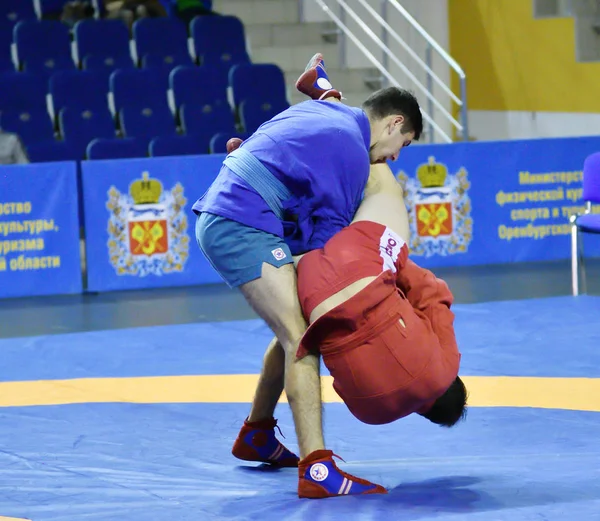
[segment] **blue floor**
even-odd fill
[[[122,520],[167,521],[190,520],[430,520],[600,520],[600,413],[551,409],[471,408],[466,423],[455,429],[441,429],[416,416],[385,426],[366,426],[354,419],[342,404],[326,404],[324,418],[328,447],[345,459],[340,467],[390,488],[388,496],[348,497],[320,501],[298,500],[296,469],[271,471],[236,461],[229,452],[249,404],[117,404],[112,403],[1,408],[0,445],[0,516],[22,517],[37,521]],[[178,325],[20,338],[0,339],[0,381],[27,381],[68,378],[257,373],[269,333],[260,321],[248,321]],[[550,299],[461,305],[455,307],[457,335],[463,358],[461,374],[468,376],[539,376],[600,378],[600,297],[559,297]],[[277,413],[287,446],[297,449],[288,405],[281,405]]]

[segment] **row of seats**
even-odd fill
[[[48,83],[41,81],[34,75],[23,73],[6,73],[0,76],[0,111],[11,110],[31,110],[46,107],[48,94],[51,102],[51,112],[58,114],[62,108],[93,108],[106,106],[108,101],[114,113],[127,106],[141,107],[163,105],[170,99],[172,109],[176,112],[182,104],[211,105],[227,104],[229,100],[234,107],[240,107],[245,100],[264,101],[281,108],[287,101],[284,74],[278,66],[271,64],[240,64],[231,69],[228,83],[223,80],[218,69],[207,67],[179,66],[172,71],[167,80],[153,70],[133,69],[116,70],[111,74],[109,82],[103,83],[101,75],[88,71],[62,71],[54,74]]]
[[[246,47],[243,24],[238,18],[231,16],[197,17],[191,22],[191,45],[184,23],[174,18],[142,18],[134,23],[132,41],[124,22],[117,20],[82,20],[75,25],[73,43],[68,26],[58,21],[20,21],[12,32],[0,29],[0,70],[7,70],[16,69],[49,76],[58,70],[85,69],[104,70],[107,75],[117,68],[130,68],[138,65],[169,70],[178,65],[190,65],[194,63],[221,67],[225,74],[234,64],[251,62]]]
[[[233,137],[248,139],[249,133],[227,133],[218,133],[209,137],[208,141],[199,139],[195,136],[164,136],[152,138],[96,138],[89,143],[86,148],[86,159],[91,160],[98,160],[189,155],[202,155],[208,153],[226,153],[226,142]],[[31,162],[47,162],[80,160],[79,156],[75,153],[71,142],[64,140],[50,140],[37,143],[29,147],[27,151]]]
[[[237,17],[198,17],[190,25],[190,38],[184,24],[175,18],[144,18],[134,24],[131,40],[128,28],[119,20],[84,20],[75,25],[72,36],[68,27],[57,21],[16,20],[20,15],[11,17],[15,27],[7,31],[2,30],[2,8],[0,8],[0,128],[20,135],[33,161],[49,160],[121,157],[190,153],[222,152],[228,139],[241,130],[246,136],[257,129],[262,123],[288,107],[284,76],[278,66],[267,64],[252,65],[246,51],[244,27]],[[5,74],[1,73],[2,63],[7,65]],[[1,0],[16,3],[21,0]]]
[[[0,127],[7,131],[18,133],[27,146],[51,139],[56,131],[71,143],[79,158],[84,157],[87,144],[94,138],[114,137],[116,132],[128,137],[172,136],[180,132],[208,141],[208,137],[219,132],[235,132],[238,128],[251,134],[263,123],[289,106],[285,96],[283,74],[277,66],[268,64],[246,65],[235,66],[231,72],[235,111],[228,102],[226,88],[212,79],[209,67],[179,67],[172,72],[168,86],[161,83],[160,78],[147,70],[117,70],[111,76],[110,89],[92,73],[84,71],[61,71],[51,78],[48,90],[37,78],[26,73],[12,73],[0,78]],[[274,92],[271,86],[280,83],[281,92]]]
[[[54,140],[56,133],[68,143],[76,159],[85,159],[88,144],[96,138],[113,138],[120,134],[126,137],[145,139],[156,137],[174,137],[182,133],[202,144],[199,148],[204,153],[210,153],[209,142],[214,134],[222,132],[232,136],[238,132],[229,105],[219,105],[215,107],[194,105],[182,105],[180,113],[181,124],[179,128],[169,109],[125,107],[118,112],[117,125],[108,109],[82,110],[65,108],[60,111],[58,119],[58,133],[54,130],[51,120],[46,111],[19,113],[8,111],[2,113],[0,117],[0,127],[6,131],[18,134],[27,148],[39,143]],[[252,133],[260,124],[279,112],[269,105],[248,99],[242,106],[243,120],[256,122],[253,127],[245,128],[246,133]]]

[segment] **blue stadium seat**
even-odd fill
[[[23,72],[6,72],[0,78],[0,111],[8,109],[15,110],[33,110],[46,109],[46,103],[47,85],[43,82],[35,75]]]
[[[256,99],[277,104],[287,103],[287,98],[285,80],[283,72],[277,65],[271,64],[240,64],[231,69],[229,75],[229,83],[232,88],[234,103],[236,107],[240,106],[242,102],[248,99]]]
[[[115,128],[115,124],[111,114],[107,107],[85,110],[70,108],[62,109],[59,115],[59,128],[64,140],[70,144],[72,148],[76,151],[78,159],[84,159],[87,146],[93,140],[97,138],[105,138],[110,139],[116,137]]]
[[[210,136],[208,135],[202,138],[194,136],[163,136],[154,138],[150,143],[150,157],[171,156],[194,155],[201,155],[209,153],[209,142]]]
[[[123,56],[131,57],[129,46],[129,32],[126,25],[121,20],[81,20],[75,24],[74,32],[75,36],[75,43],[77,50],[77,54],[81,63],[88,56],[100,56],[103,58],[115,58]]]
[[[36,75],[43,81],[47,82],[51,76],[60,71],[75,70],[75,65],[70,56],[62,56],[54,58],[32,57],[23,64],[23,70]]]
[[[129,39],[129,32],[127,27],[121,20],[82,20],[75,25],[74,32],[78,57],[83,69],[102,74],[102,80],[108,88],[110,75],[117,69],[133,69],[134,65],[130,52]]]
[[[236,54],[223,52],[224,53],[218,53],[217,51],[205,54],[202,61],[202,65],[222,68],[224,73],[228,73],[235,65],[252,63],[247,53],[240,53]]]
[[[117,70],[111,74],[109,82],[110,86],[110,91],[113,95],[114,105],[117,112],[126,106],[142,108],[151,106],[155,107],[163,104],[167,107],[167,85],[164,84],[164,79],[161,75],[150,69],[126,69],[122,70]]]
[[[119,69],[133,69],[134,65],[130,56],[126,55],[114,57],[108,57],[91,55],[84,58],[83,63],[83,69],[100,75],[104,84],[105,84],[108,91],[109,87],[109,79],[112,73]]]
[[[226,153],[226,145],[229,140],[234,137],[237,137],[243,140],[249,139],[250,134],[246,133],[232,132],[222,132],[216,134],[212,137],[210,141],[210,145],[209,149],[211,154]]]
[[[77,109],[88,109],[95,110],[103,108],[107,108],[107,100],[108,86],[103,80],[102,75],[89,71],[76,71],[62,71],[53,75],[50,80],[49,87],[49,91],[52,96],[53,105],[55,114],[59,114],[62,109],[67,107]]]
[[[129,40],[129,32],[127,27],[121,20],[94,20],[86,19],[78,22],[74,28],[74,33],[78,57],[81,64],[88,59],[88,68],[92,65],[98,69],[101,63],[104,67],[109,66],[111,58],[116,67],[122,67],[122,63],[134,65],[131,59]]]
[[[151,138],[161,136],[165,136],[176,135],[176,128],[172,113],[166,105],[161,104],[156,106],[148,106],[141,108],[133,106],[124,106],[119,112],[120,127],[123,131],[124,135],[128,137],[145,138]]]
[[[71,47],[69,30],[67,26],[59,21],[40,21],[26,20],[18,23],[14,29],[14,40],[20,65],[25,65],[31,72],[35,68],[41,72],[48,72],[48,69],[54,69],[74,66],[71,56]]]
[[[227,104],[227,76],[222,73],[221,69],[205,66],[195,67],[189,67],[181,66],[174,69],[170,75],[169,82],[170,88],[173,92],[174,96],[175,104],[178,109],[184,104],[216,105],[221,104]]]
[[[289,107],[289,103],[278,101],[274,102],[262,101],[255,99],[247,99],[240,104],[240,117],[243,128],[248,133],[254,133],[261,125]]]
[[[12,29],[19,21],[26,20],[34,20],[37,18],[32,1],[24,0],[0,0],[0,24],[3,29],[9,27],[12,35]]]
[[[193,40],[194,51],[201,65],[219,65],[228,69],[235,64],[251,62],[246,47],[244,27],[242,23],[237,17],[231,16],[206,16],[194,18],[190,25],[190,29]]]
[[[114,159],[137,158],[148,156],[148,144],[147,140],[134,138],[112,139],[104,139],[100,138],[92,141],[87,148],[87,158],[91,160]]]
[[[191,64],[192,60],[188,50],[187,35],[187,29],[184,23],[177,18],[163,17],[157,17],[155,18],[142,18],[137,20],[133,25],[133,36],[135,43],[138,57],[141,59],[147,55],[170,58],[172,62],[177,61],[178,64]]]
[[[26,146],[33,143],[54,139],[54,135],[53,126],[49,114],[45,108],[36,110],[19,110],[15,109],[3,110],[0,117],[0,127],[7,132],[12,132],[17,134]]]
[[[220,132],[227,132],[232,133],[236,132],[234,117],[229,105],[221,105],[213,106],[209,105],[186,104],[182,105],[180,115],[183,128],[186,135],[204,135],[208,132],[211,136]]]
[[[32,144],[26,147],[26,150],[30,161],[34,163],[47,162],[70,161],[74,161],[80,159],[80,158],[67,142],[51,140]]]
[[[8,25],[4,25],[4,22],[0,22],[0,72],[9,71],[15,70],[11,55],[12,33],[12,29]]]
[[[164,85],[168,85],[171,72],[177,67],[186,65],[190,60],[186,61],[185,57],[177,56],[164,56],[151,54],[147,54],[142,59],[142,68],[153,70],[160,78],[161,83]]]

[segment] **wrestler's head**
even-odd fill
[[[395,87],[389,87],[378,91],[371,95],[363,104],[363,108],[369,119],[371,127],[371,135],[370,158],[372,164],[382,163],[388,160],[395,161],[398,157],[401,149],[420,137],[423,129],[422,117],[418,102],[413,94],[403,89]]]
[[[468,394],[465,386],[462,380],[457,376],[451,385],[441,397],[437,399],[429,410],[421,414],[432,422],[439,425],[447,427],[451,427],[466,417],[467,409],[466,410]]]

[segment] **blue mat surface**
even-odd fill
[[[452,430],[435,427],[420,417],[411,417],[387,426],[366,426],[354,419],[342,404],[325,404],[324,419],[328,446],[346,460],[340,467],[389,487],[389,495],[358,498],[347,497],[321,501],[299,500],[296,495],[297,470],[270,470],[243,464],[231,456],[230,448],[250,405],[246,404],[119,404],[109,403],[0,408],[3,428],[0,432],[0,515],[28,518],[35,521],[122,520],[166,521],[177,520],[382,520],[594,520],[600,518],[600,413],[547,409],[471,408],[467,422]],[[146,328],[0,340],[0,381],[25,381],[90,377],[257,373],[270,333],[261,321],[250,321]],[[581,297],[455,306],[457,335],[463,355],[462,375],[478,376],[600,377],[600,298]],[[289,406],[280,405],[276,413],[290,449],[297,449]]]
[[[207,323],[114,330],[34,337],[0,339],[0,349],[3,359],[0,369],[0,381],[101,377],[188,375],[197,374],[238,374],[259,372],[264,351],[273,334],[261,320]],[[469,375],[600,377],[600,297],[583,297],[578,298],[560,297],[549,299],[464,305],[453,306],[456,316],[455,327],[460,350],[463,354],[461,374]]]
[[[347,461],[339,464],[348,471],[377,481],[390,488],[388,496],[334,499],[322,501],[299,500],[296,495],[297,473],[294,469],[267,471],[239,462],[230,455],[231,445],[248,407],[244,404],[137,405],[123,404],[100,404],[5,410],[3,414],[2,451],[0,455],[0,511],[3,515],[26,516],[34,520],[71,521],[75,519],[152,521],[222,519],[290,520],[335,519],[447,519],[505,520],[544,519],[591,519],[600,512],[599,425],[597,413],[479,408],[470,410],[468,424],[451,432],[433,427],[417,416],[384,427],[369,427],[354,420],[341,403],[325,405],[326,434],[330,447]],[[279,408],[280,425],[291,448],[296,448],[288,407]]]

